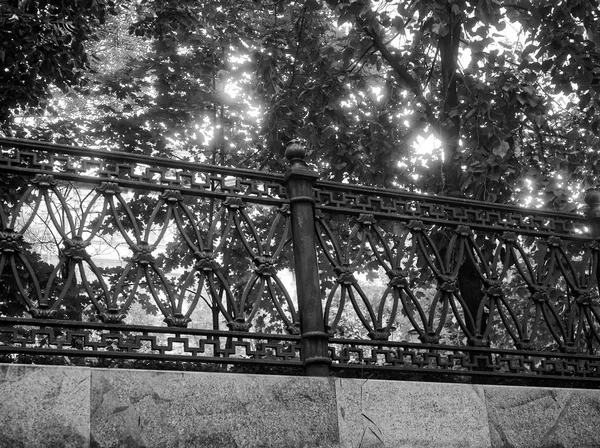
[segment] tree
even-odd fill
[[[13,113],[19,107],[25,112],[44,110],[52,84],[64,91],[79,85],[89,67],[89,58],[85,46],[86,42],[96,36],[97,29],[105,20],[108,13],[116,13],[114,3],[109,0],[91,0],[74,3],[70,2],[39,0],[27,1],[9,0],[0,4],[0,65],[4,69],[0,71],[0,123],[4,132],[9,132]]]
[[[304,138],[310,146],[310,155],[325,176],[501,202],[532,203],[531,195],[543,190],[544,196],[534,198],[552,209],[574,209],[573,197],[582,185],[592,185],[595,175],[599,126],[600,54],[598,51],[598,12],[594,1],[560,2],[554,5],[532,1],[418,0],[410,2],[328,1],[329,9],[318,2],[148,2],[135,7],[125,3],[117,16],[108,20],[102,32],[91,27],[92,17],[102,18],[107,6],[98,2],[92,16],[81,15],[72,49],[78,51],[72,76],[61,66],[64,54],[45,59],[54,63],[47,73],[55,75],[38,78],[37,87],[54,82],[59,87],[85,78],[87,87],[50,104],[58,111],[46,110],[47,138],[72,140],[78,137],[82,143],[115,146],[134,151],[172,155],[175,147],[186,147],[183,156],[202,153],[205,160],[233,165],[249,157],[256,165],[281,170],[282,143],[294,137]],[[444,149],[425,163],[414,158],[415,137],[434,132]],[[111,66],[95,64],[97,73],[85,72],[86,56],[75,43],[88,38],[101,38],[87,50],[107,60],[110,54]],[[23,44],[6,38],[5,64],[19,74],[18,50]],[[73,105],[84,94],[96,113],[78,114]],[[15,93],[3,103],[6,111],[22,104],[34,104]],[[56,24],[46,28],[64,37],[65,42],[74,38]],[[20,28],[35,20],[50,20],[40,14],[18,21]],[[44,97],[36,87],[26,91],[33,97]],[[25,40],[32,50],[40,42]],[[56,10],[55,18],[72,10]],[[22,79],[11,75],[11,83]]]
[[[432,191],[502,202],[512,199],[525,178],[549,195],[545,203],[552,208],[571,208],[567,184],[594,183],[596,153],[593,149],[598,143],[598,72],[599,68],[597,4],[585,1],[548,3],[523,0],[513,2],[450,0],[420,0],[409,2],[374,2],[360,0],[351,2],[327,1],[339,15],[341,21],[352,26],[348,37],[377,55],[372,61],[394,77],[394,85],[408,93],[406,103],[415,110],[413,126],[431,129],[442,142],[443,158],[441,171],[434,170],[427,188]],[[507,27],[512,27],[519,38],[515,47],[494,38]],[[563,176],[563,183],[550,180],[557,175]]]
[[[600,53],[598,49],[598,11],[595,1],[549,2],[528,0],[426,0],[400,1],[338,0],[297,2],[220,0],[215,2],[179,0],[166,2],[152,1],[131,5],[124,2],[119,15],[110,18],[88,51],[111,58],[111,65],[97,63],[95,72],[84,72],[86,85],[66,94],[56,93],[50,107],[30,125],[22,121],[5,127],[15,133],[144,153],[279,171],[283,170],[283,142],[301,136],[309,145],[309,157],[325,178],[500,202],[541,205],[555,210],[575,210],[581,189],[596,182],[600,125]],[[461,269],[461,291],[475,291],[468,300],[473,311],[479,307],[481,284],[468,260]],[[414,155],[415,140],[432,133],[439,139],[442,150],[420,156]],[[134,206],[141,217],[152,209],[139,198]],[[194,211],[210,223],[215,210]],[[435,241],[442,249],[445,235],[439,231]]]

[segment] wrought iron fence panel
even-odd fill
[[[143,314],[159,314],[169,327],[202,326],[216,330],[298,333],[297,305],[289,281],[282,280],[282,271],[289,273],[291,260],[290,217],[282,176],[132,155],[10,140],[4,140],[0,157],[0,169],[3,173],[0,239],[0,275],[3,293],[1,314],[5,316],[29,315],[41,319],[100,321],[106,324],[132,323]],[[146,312],[131,317],[130,311],[136,307]]]
[[[596,354],[599,346],[598,245],[591,236],[591,224],[582,216],[512,208],[504,206],[395,192],[348,185],[318,182],[316,188],[316,228],[319,244],[321,281],[326,325],[332,337],[366,339],[385,341],[420,341],[425,344],[449,346]],[[394,366],[398,363],[384,356],[376,361],[369,357],[368,365]],[[353,363],[345,355],[332,358],[334,363]],[[348,331],[348,316],[355,316],[352,335]],[[484,370],[491,368],[480,361],[479,366]]]
[[[0,361],[194,369],[247,369],[262,365],[281,374],[279,367],[314,375],[379,374],[386,378],[436,379],[453,381],[540,378],[563,384],[597,385],[600,380],[600,300],[598,290],[600,243],[600,191],[588,195],[589,217],[324,181],[304,161],[305,150],[295,143],[285,152],[291,166],[284,175],[104,151],[0,138]]]

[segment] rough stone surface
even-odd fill
[[[341,443],[344,448],[389,447],[474,447],[481,448],[490,446],[490,439],[487,416],[482,386],[429,383],[393,382],[372,380],[338,379],[336,383],[336,390]]]
[[[51,448],[67,447],[80,448],[89,446],[90,412],[90,371],[86,368],[66,368],[47,366],[0,365],[0,447],[5,448]]]
[[[488,409],[492,447],[497,448],[517,448],[521,447],[534,448],[542,447],[548,448],[571,447],[575,448],[600,447],[600,390],[561,389],[517,387],[485,386],[485,393]]]
[[[338,438],[333,380],[316,378],[246,375],[210,373],[144,372],[118,370],[94,370],[92,374],[91,447],[117,447],[121,448],[146,447],[241,447],[338,447]]]
[[[311,448],[470,447],[517,448],[600,447],[600,390],[562,389],[447,384],[346,379],[333,379],[188,372],[171,372],[0,364],[0,448],[101,447],[145,447],[272,447]]]

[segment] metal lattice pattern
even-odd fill
[[[205,183],[191,183],[193,190],[156,188],[153,174],[158,174],[158,185],[174,184],[166,179],[169,167],[148,167],[137,177],[132,174],[136,169],[135,160],[123,170],[116,166],[113,171],[100,170],[95,173],[99,178],[114,177],[97,185],[82,182],[87,178],[79,177],[77,183],[59,179],[65,173],[78,175],[108,161],[77,160],[76,156],[36,155],[32,159],[12,150],[4,161],[7,166],[19,166],[24,169],[19,176],[9,174],[8,183],[19,180],[23,183],[0,208],[0,276],[14,280],[8,292],[23,305],[23,310],[38,318],[69,318],[99,320],[108,323],[123,322],[134,302],[159,312],[168,326],[185,327],[191,322],[200,301],[213,313],[212,327],[218,329],[220,323],[235,331],[247,331],[260,318],[264,322],[259,330],[282,328],[293,335],[298,333],[298,319],[295,302],[277,273],[290,262],[289,207],[282,198],[269,193],[270,205],[264,203],[266,190],[281,191],[281,185],[266,187],[268,179],[261,181],[232,179],[224,191],[207,173]],[[118,264],[110,268],[97,263],[99,247],[108,252],[108,259]],[[181,181],[180,173],[175,173],[176,184]],[[134,178],[136,189],[126,183]],[[40,276],[40,265],[48,271]],[[43,264],[40,254],[48,260]]]
[[[0,359],[10,363],[31,356],[85,360],[88,365],[104,365],[104,360],[175,362],[190,364],[236,364],[303,367],[307,373],[323,375],[330,371],[362,370],[469,377],[538,377],[599,382],[600,310],[598,279],[600,246],[592,231],[600,233],[600,194],[589,200],[595,221],[578,216],[319,181],[303,160],[304,151],[296,146],[286,153],[292,166],[285,176],[112,152],[89,150],[0,138]]]
[[[589,223],[582,217],[576,215],[536,210],[524,210],[506,205],[414,194],[409,193],[321,181],[316,184],[315,192],[317,203],[323,212],[332,213],[343,213],[349,215],[371,214],[378,219],[395,219],[400,217],[404,220],[417,219],[428,225],[455,226],[459,224],[467,225],[474,229],[497,232],[499,228],[517,231],[522,234],[535,235],[552,235],[575,239],[589,239]]]
[[[52,356],[59,354],[69,358],[71,364],[78,358],[93,358],[99,363],[108,360],[142,360],[214,363],[252,363],[295,366],[301,366],[299,340],[298,336],[264,335],[242,332],[163,328],[126,325],[83,323],[73,323],[41,320],[0,318],[0,354],[7,353],[24,355],[37,354]]]
[[[353,313],[371,339],[386,340],[405,322],[405,331],[398,337],[410,340],[410,331],[422,342],[435,344],[452,342],[471,346],[541,350],[555,349],[569,353],[595,353],[600,343],[599,327],[600,307],[595,273],[598,267],[598,244],[562,240],[556,236],[533,238],[511,231],[491,233],[476,232],[467,226],[426,226],[422,221],[397,219],[378,222],[372,215],[362,214],[355,219],[344,215],[326,215],[322,213],[316,218],[323,263],[322,271],[329,274],[325,319],[331,334],[344,336],[344,318]],[[378,276],[387,286],[375,294],[366,292],[361,283],[368,285],[367,275]]]
[[[407,375],[417,375],[421,374],[436,375],[438,379],[464,379],[465,375],[472,376],[498,378],[530,378],[534,375],[549,380],[577,379],[592,384],[600,377],[600,361],[597,356],[586,356],[556,353],[490,349],[470,347],[455,347],[426,344],[363,341],[332,339],[329,348],[334,370],[359,370],[365,375],[374,372],[395,372]]]

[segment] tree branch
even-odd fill
[[[304,30],[305,22],[306,18],[307,6],[303,7],[302,15],[300,21],[297,42],[297,46],[293,61],[291,78],[289,84],[288,88],[292,87],[295,79],[296,69],[296,64],[298,57],[299,51],[300,53],[302,35]]]
[[[388,48],[384,43],[381,37],[373,26],[369,26],[364,19],[358,18],[359,24],[362,26],[363,30],[371,40],[374,46],[388,63],[394,71],[401,84],[408,88],[414,94],[418,101],[425,109],[425,113],[430,124],[437,130],[438,128],[438,121],[430,104],[424,96],[420,85],[416,79],[401,64],[396,56],[392,54]]]

